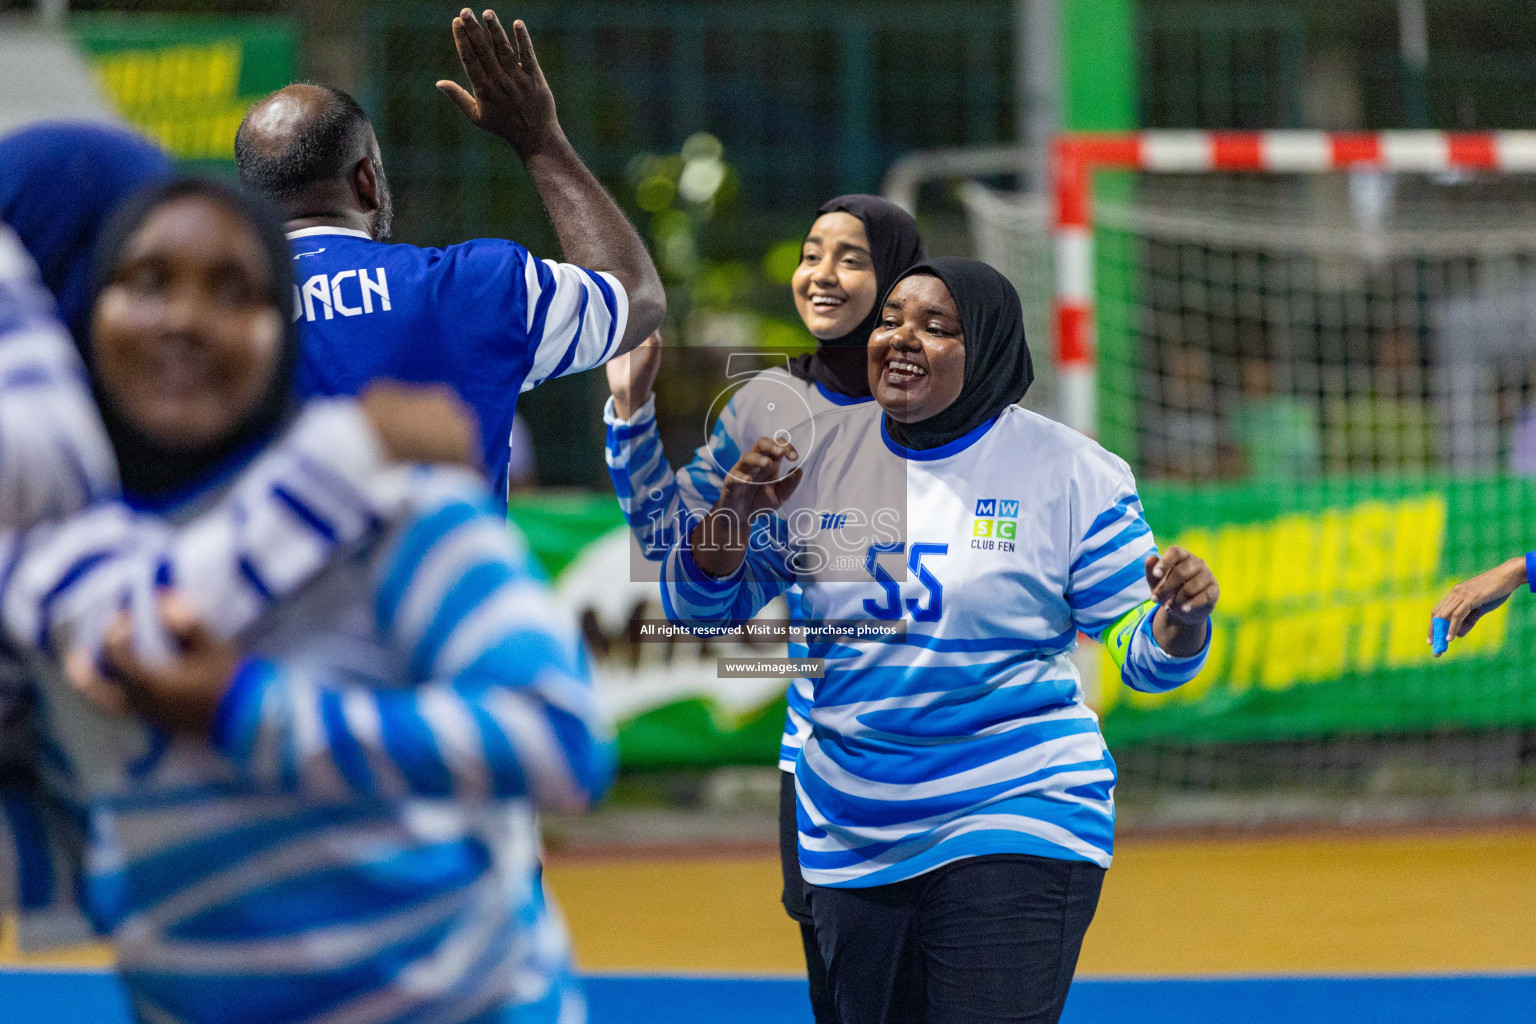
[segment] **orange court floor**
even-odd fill
[[[1462,974],[1536,971],[1536,827],[1473,830],[1205,839],[1127,838],[1120,843],[1080,964],[1080,976],[1138,976]],[[703,850],[691,855],[552,856],[547,876],[571,927],[581,970],[593,972],[795,975],[803,970],[798,933],[779,906],[779,865],[773,851],[715,855]],[[105,946],[82,947],[44,956],[19,953],[9,928],[0,942],[0,965],[100,968],[111,962]]]

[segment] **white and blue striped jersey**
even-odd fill
[[[0,223],[0,529],[23,529],[79,510],[116,492],[117,479],[115,462],[72,339],[54,314],[52,300],[38,277],[35,265],[11,230]]]
[[[376,535],[403,498],[400,486],[388,484],[386,456],[363,412],[351,401],[312,402],[275,447],[256,461],[216,506],[174,533],[153,517],[137,516],[120,503],[102,502],[57,523],[0,522],[0,614],[7,630],[25,639],[0,658],[0,684],[6,688],[5,731],[0,737],[4,765],[42,776],[42,788],[8,788],[0,798],[5,813],[0,829],[0,905],[20,909],[21,941],[30,947],[79,940],[91,930],[76,908],[77,882],[85,803],[79,782],[46,734],[40,734],[33,712],[38,693],[39,663],[20,654],[29,649],[63,654],[79,645],[93,650],[111,616],[133,593],[142,603],[156,587],[174,583],[217,633],[232,638],[250,625],[271,603],[298,590],[335,557]],[[154,656],[166,642],[148,617],[139,642],[143,653]],[[77,498],[66,478],[53,507],[71,508]]]
[[[375,540],[389,516],[397,514],[408,498],[365,414],[350,400],[310,401],[290,428],[221,492],[210,492],[193,502],[177,524],[118,502],[100,502],[68,518],[23,532],[0,533],[0,607],[7,632],[51,658],[78,648],[94,650],[110,619],[129,597],[142,601],[156,588],[175,588],[220,637],[235,638],[277,602],[299,590],[348,548]],[[164,641],[148,615],[138,637],[142,655],[152,656]]]
[[[6,226],[0,224],[0,615],[32,643],[62,653],[72,646],[69,633],[99,631],[118,604],[101,600],[95,609],[64,590],[27,596],[29,580],[61,569],[49,556],[69,559],[68,573],[92,573],[98,595],[109,592],[109,580],[126,594],[132,581],[140,593],[174,582],[218,633],[233,637],[252,623],[273,601],[294,592],[339,553],[375,535],[403,498],[399,487],[379,483],[388,464],[371,426],[352,401],[313,402],[274,449],[254,464],[223,502],[174,534],[108,500],[118,491],[115,465],[72,339],[56,319],[30,259]],[[21,910],[21,942],[30,947],[80,939],[88,931],[76,903],[83,804],[74,779],[64,776],[57,750],[35,729],[36,667],[19,657],[0,636],[0,769],[19,779],[38,770],[48,786],[7,786],[0,798],[0,906]],[[141,633],[149,654],[164,641],[152,625]]]
[[[799,379],[781,369],[769,369],[738,383],[724,404],[708,438],[689,463],[675,476],[665,457],[655,416],[654,395],[627,420],[618,419],[612,397],[603,412],[607,428],[606,459],[619,504],[643,556],[660,562],[675,543],[688,515],[703,516],[718,500],[724,475],[737,463],[743,450],[783,429],[793,429],[835,409],[872,402],[872,398],[854,398],[833,392],[816,382]],[[812,700],[812,680],[792,679],[779,757],[779,769],[792,772],[810,727],[807,716]],[[785,593],[791,618],[798,618],[800,598],[798,587],[791,587]],[[806,657],[804,644],[789,644],[789,657]]]
[[[9,227],[0,222],[0,574],[10,565],[5,555],[18,533],[79,510],[116,492],[116,467],[72,338],[54,313],[54,306],[29,255]],[[74,905],[80,837],[62,806],[55,804],[33,783],[19,781],[31,775],[37,756],[32,727],[33,679],[26,665],[0,637],[0,770],[15,780],[0,790],[0,906],[20,912],[20,942],[28,948],[81,939],[88,932]]]
[[[543,894],[534,803],[573,809],[600,796],[613,770],[609,737],[596,712],[575,622],[556,609],[479,482],[449,470],[394,471],[405,504],[376,541],[332,562],[300,591],[270,607],[240,638],[251,654],[222,703],[210,743],[167,736],[132,721],[102,716],[61,683],[45,687],[41,716],[62,772],[76,783],[89,823],[85,888],[87,905],[117,947],[120,969],[141,1020],[172,1022],[415,1021],[581,1020],[583,1010],[562,923]],[[140,575],[116,567],[164,544],[138,543],[106,559],[91,559],[91,534],[72,523],[24,564],[21,588],[35,605],[19,640],[89,643],[104,609],[147,607]],[[266,549],[247,575],[258,593],[286,579],[282,553]],[[306,516],[325,523],[335,507],[305,503]],[[171,569],[167,581],[180,589],[191,582]]]
[[[1070,657],[1078,631],[1119,640],[1126,683],[1139,690],[1165,691],[1194,677],[1206,657],[1173,658],[1155,644],[1144,560],[1156,550],[1127,465],[1090,439],[1018,406],[943,448],[907,453],[889,440],[877,405],[820,416],[816,448],[805,460],[805,478],[771,524],[754,530],[755,545],[735,575],[717,580],[697,569],[683,536],[668,554],[662,593],[670,618],[687,622],[741,621],[791,584],[802,587],[804,616],[811,623],[856,620],[904,624],[905,637],[887,642],[814,643],[809,656],[826,658],[796,772],[801,864],[807,882],[825,886],[876,886],[912,877],[964,857],[1018,852],[1109,865],[1112,852],[1115,769]]]

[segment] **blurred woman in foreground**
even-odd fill
[[[103,244],[86,361],[135,516],[125,529],[74,521],[28,555],[5,606],[13,638],[46,657],[102,641],[99,658],[76,652],[69,663],[78,691],[53,685],[44,699],[43,730],[79,783],[88,830],[86,905],[117,946],[119,969],[141,1019],[264,1023],[330,1017],[359,1021],[579,1021],[582,1009],[564,934],[539,881],[534,803],[575,809],[600,796],[611,774],[611,753],[594,707],[575,625],[554,611],[478,477],[444,468],[399,469],[374,485],[397,492],[396,510],[353,554],[324,568],[307,588],[267,609],[234,643],[221,639],[175,592],[177,577],[157,580],[172,592],[146,593],[124,569],[146,536],[145,513],[165,531],[224,498],[235,473],[250,473],[294,420],[291,254],[275,220],[239,193],[214,183],[181,181],[153,190],[126,209]],[[321,506],[286,501],[287,513],[324,535],[328,517],[367,510],[339,489]],[[261,592],[287,571],[283,552],[270,552],[248,583]],[[51,628],[61,606],[82,609],[62,638]],[[160,649],[146,639],[159,626],[172,641]],[[361,443],[340,433],[329,444]]]
[[[169,535],[157,526],[140,533],[134,559],[121,558],[130,545],[112,545],[133,519],[122,504],[116,462],[80,359],[90,328],[93,254],[100,234],[119,206],[140,188],[171,176],[170,162],[155,146],[123,130],[84,123],[39,123],[0,137],[0,322],[0,575],[0,593],[24,594],[28,572],[17,568],[27,551],[40,550],[71,516],[84,517],[73,532],[105,555],[96,570],[114,567],[151,590],[158,576],[173,579],[221,636],[237,635],[271,604],[306,585],[313,574],[368,535],[390,510],[368,487],[394,460],[466,461],[472,428],[452,399],[431,390],[379,383],[358,401],[313,402],[276,447],[257,462],[215,507]],[[83,817],[73,782],[36,748],[33,714],[38,697],[36,673],[6,645],[0,644],[0,865],[0,907],[19,911],[19,940],[26,949],[79,941],[90,932],[76,905],[81,839],[72,823]],[[87,604],[50,601],[45,619],[28,632],[60,651]],[[328,510],[323,520],[296,517],[292,506]],[[337,495],[350,495],[353,508],[335,509]]]

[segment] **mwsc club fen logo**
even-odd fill
[[[1015,550],[1015,546],[1019,501],[993,498],[977,498],[971,533],[971,547],[975,549],[1011,552]]]

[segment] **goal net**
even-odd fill
[[[1130,789],[1257,789],[1397,795],[1410,802],[1477,793],[1487,808],[1524,811],[1524,788],[1536,757],[1536,678],[1531,651],[1536,622],[1529,594],[1489,616],[1443,660],[1433,661],[1426,641],[1431,607],[1452,583],[1536,546],[1536,147],[1521,134],[1450,138],[1432,133],[1343,137],[1281,132],[1258,136],[1147,133],[1141,136],[1068,138],[1058,149],[1055,193],[1021,198],[970,181],[961,191],[976,252],[1019,284],[1038,358],[1056,370],[1031,404],[1093,433],[1132,464],[1150,519],[1164,544],[1180,542],[1207,557],[1224,586],[1212,662],[1197,683],[1163,698],[1132,694],[1102,669],[1094,697]]]

